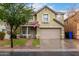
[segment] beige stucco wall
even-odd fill
[[[61,26],[52,19],[56,19],[56,17],[55,13],[52,12],[48,9],[46,8],[42,10],[38,13],[37,14],[37,20],[39,23],[41,28],[42,27],[46,27],[53,26],[58,26],[56,27],[60,26],[59,27]],[[44,24],[42,21],[43,17],[43,14],[48,14],[48,18],[49,22],[48,24]]]
[[[64,14],[57,13],[59,14],[56,15],[56,19],[59,21],[63,24],[64,24]]]
[[[41,36],[39,35],[40,31],[40,28],[61,28],[61,38],[64,39],[64,27],[53,20],[54,19],[56,19],[56,17],[55,13],[46,8],[45,8],[38,13],[37,14],[37,21],[38,21],[40,25],[38,29],[37,30],[37,37]],[[42,21],[43,17],[41,16],[44,14],[48,14],[49,18],[48,17],[49,23],[48,24],[44,24]],[[62,16],[63,21],[62,19],[62,23],[64,23],[64,18]]]

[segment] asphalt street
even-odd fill
[[[74,52],[72,51],[68,52],[70,51],[66,52],[68,51],[64,52],[59,51],[61,52],[55,52],[49,51],[51,52],[0,52],[0,56],[79,56],[79,52],[75,51]]]

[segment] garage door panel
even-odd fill
[[[41,29],[40,34],[40,38],[43,39],[60,39],[60,29]]]

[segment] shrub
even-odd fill
[[[5,36],[5,33],[4,32],[0,32],[0,40],[3,40]]]

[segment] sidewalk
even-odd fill
[[[47,52],[45,51],[52,52],[50,51],[55,52],[53,51],[59,52],[61,51],[64,52],[68,51],[66,52],[71,51],[76,51],[74,52],[78,51],[79,53],[79,49],[0,49],[0,52]]]

